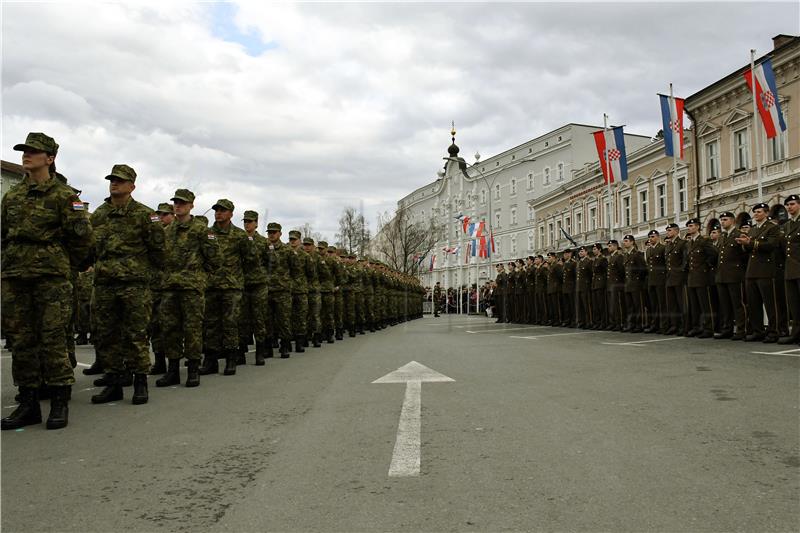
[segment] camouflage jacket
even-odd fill
[[[130,198],[126,205],[118,208],[108,199],[91,215],[90,220],[95,233],[94,259],[95,263],[95,285],[100,285],[120,282],[149,284],[153,276],[153,270],[162,268],[164,258],[164,229],[158,217],[152,209]]]
[[[173,290],[192,289],[200,291],[205,290],[208,275],[219,267],[219,251],[216,238],[203,223],[193,217],[184,224],[176,219],[165,229],[165,242],[166,254],[161,289],[166,290]]]
[[[266,237],[255,232],[253,236],[248,235],[248,239],[253,243],[254,250],[250,260],[245,265],[244,273],[245,279],[245,286],[253,286],[266,284],[268,280],[267,272],[262,261],[262,256],[265,252],[267,241]]]
[[[347,275],[344,268],[344,264],[336,257],[328,257],[326,260],[330,266],[333,277],[334,285],[334,291],[343,291],[348,282]]]
[[[245,231],[231,223],[227,229],[223,229],[215,222],[209,229],[209,234],[217,243],[219,251],[219,267],[210,273],[207,289],[223,290],[244,289],[244,266],[254,260],[255,254],[255,247]]]
[[[321,267],[321,261],[320,255],[315,251],[308,253],[311,260],[311,270],[308,279],[309,287],[309,291],[316,293],[320,292],[320,284],[319,271]]]
[[[308,279],[313,268],[313,264],[309,254],[299,247],[295,248],[289,247],[290,253],[294,256],[294,260],[290,262],[290,275],[292,283],[292,294],[307,294],[309,289]]]
[[[11,188],[2,199],[0,222],[1,269],[3,278],[33,278],[41,276],[70,276],[70,267],[77,267],[87,260],[93,241],[93,233],[88,221],[83,203],[71,188],[52,177],[44,183],[37,185],[26,177],[22,182]]]
[[[333,260],[322,254],[317,254],[318,258],[317,269],[317,273],[319,281],[320,292],[325,293],[329,293],[334,291],[335,283],[335,268],[333,264]]]
[[[268,276],[268,287],[270,291],[277,292],[292,291],[292,279],[290,273],[293,269],[296,261],[296,256],[291,250],[290,246],[280,241],[273,245],[267,240],[263,247],[262,263],[266,268]]]
[[[92,289],[94,282],[94,273],[91,269],[78,274],[75,286],[75,290],[78,301],[85,302],[90,302],[92,294]]]

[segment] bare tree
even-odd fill
[[[441,239],[443,227],[436,224],[433,217],[426,221],[420,220],[413,220],[410,210],[400,205],[391,219],[388,215],[381,218],[379,231],[373,244],[373,250],[383,258],[391,268],[407,274],[418,275],[421,263],[431,252],[437,242]]]
[[[339,219],[339,231],[336,235],[337,245],[347,250],[347,252],[353,254],[364,255],[371,238],[371,234],[363,214],[359,212],[352,206],[348,206],[343,211]]]
[[[301,232],[302,238],[309,237],[315,240],[315,242],[319,242],[321,240],[326,240],[320,232],[314,231],[310,223],[306,222],[301,226],[296,229]]]

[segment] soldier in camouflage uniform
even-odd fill
[[[375,307],[375,271],[368,259],[364,258],[358,262],[362,272],[362,282],[364,303],[363,310],[363,318],[362,331],[364,327],[371,332],[375,331],[374,323],[375,319],[374,313]]]
[[[130,195],[135,188],[136,172],[129,165],[115,165],[106,178],[109,182],[110,197],[92,214],[90,220],[95,232],[95,281],[93,314],[96,318],[95,345],[106,371],[105,388],[92,398],[92,403],[99,404],[123,399],[123,375],[126,368],[134,373],[132,403],[138,405],[148,402],[147,375],[151,368],[147,333],[152,307],[149,287],[154,270],[162,267],[164,256],[164,230],[159,218],[152,209],[134,200]]]
[[[303,249],[308,254],[311,259],[312,264],[311,275],[308,280],[309,284],[306,346],[308,346],[308,340],[311,339],[314,347],[321,347],[320,330],[320,326],[321,298],[319,272],[321,266],[322,260],[316,250],[314,239],[307,237],[303,239]]]
[[[300,245],[301,232],[292,229],[289,233],[289,246],[294,258],[290,265],[291,290],[292,298],[292,313],[291,317],[292,333],[295,343],[295,352],[304,353],[304,349],[307,325],[308,307],[308,279],[313,276],[313,264],[311,259]]]
[[[320,320],[321,336],[330,344],[334,343],[335,323],[335,288],[336,268],[333,260],[328,254],[328,243],[320,240],[317,246],[317,250],[320,260],[318,267],[318,276],[320,283],[320,295],[321,299],[320,314]]]
[[[237,363],[239,359],[239,334],[238,330],[244,284],[244,268],[255,256],[253,241],[249,240],[246,232],[231,222],[235,206],[230,200],[221,199],[212,206],[215,212],[215,221],[210,230],[219,248],[220,265],[210,274],[206,290],[205,313],[204,322],[206,338],[205,357],[200,371],[201,375],[214,374],[218,372],[218,358],[225,358],[226,364],[223,374],[227,376],[235,375]]]
[[[166,363],[165,350],[160,323],[159,307],[161,303],[161,298],[163,275],[163,271],[159,270],[154,270],[151,284],[152,308],[151,320],[148,329],[152,349],[154,353],[155,361],[150,371],[150,375],[160,375],[166,372]],[[174,212],[172,204],[166,203],[160,203],[156,212],[164,229],[174,220]]]
[[[341,248],[337,250],[342,266],[342,272],[343,314],[343,327],[347,330],[349,337],[356,337],[356,290],[357,278],[354,269],[354,256],[348,254]]]
[[[4,331],[13,342],[12,373],[15,385],[19,387],[19,406],[0,422],[3,430],[15,429],[42,422],[38,395],[43,384],[51,391],[51,409],[46,425],[48,429],[64,428],[68,422],[68,403],[74,375],[67,351],[67,330],[72,301],[72,287],[69,280],[71,270],[81,267],[87,258],[92,242],[92,232],[86,216],[85,206],[72,189],[55,179],[55,158],[59,147],[52,138],[42,133],[29,133],[25,143],[14,146],[14,150],[23,152],[22,165],[27,174],[21,182],[10,189],[2,199],[0,215],[2,275],[3,286],[2,307]]]
[[[347,284],[347,279],[345,271],[336,247],[330,245],[327,251],[328,257],[331,261],[331,265],[334,275],[334,308],[335,340],[343,340],[344,324],[344,299],[343,286]]]
[[[271,351],[273,347],[266,345],[267,333],[266,323],[267,319],[266,311],[268,303],[268,278],[261,257],[266,247],[267,239],[257,232],[258,220],[258,215],[256,211],[249,210],[244,213],[244,227],[248,237],[254,244],[254,252],[253,261],[245,267],[245,289],[243,295],[242,315],[240,322],[240,362],[244,357],[248,346],[255,337],[256,347],[255,362],[256,366],[264,366],[266,357],[272,357]]]
[[[295,270],[296,255],[291,251],[290,247],[280,240],[282,227],[279,223],[270,222],[267,229],[268,242],[261,260],[267,269],[268,278],[267,333],[271,347],[273,339],[279,339],[280,358],[288,358],[291,347],[291,339],[292,331],[290,322],[292,307],[292,283],[291,272]]]
[[[205,302],[205,289],[208,276],[219,267],[219,252],[216,236],[205,224],[191,215],[195,197],[192,191],[178,188],[172,199],[176,219],[165,229],[165,258],[159,321],[165,350],[169,362],[166,374],[156,381],[156,387],[162,387],[180,384],[180,358],[185,357],[187,364],[186,387],[199,387],[199,370],[202,348]]]

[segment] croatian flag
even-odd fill
[[[462,220],[462,230],[465,234],[467,232],[468,226],[471,220],[469,216],[464,216]]]
[[[627,181],[627,162],[625,149],[623,128],[621,126],[612,128],[607,131],[599,131],[593,133],[595,140],[600,163],[603,173],[605,183],[613,183],[618,180]],[[606,164],[606,153],[608,156],[608,164]]]
[[[676,156],[683,160],[684,154],[683,119],[684,98],[671,98],[668,96],[659,94],[662,116],[662,120],[665,148],[666,155],[670,157]]]
[[[786,131],[786,125],[779,105],[777,89],[774,73],[771,66],[771,62],[769,58],[754,67],[753,71],[747,71],[744,75],[748,86],[755,95],[758,108],[768,139],[774,138],[778,133],[778,128],[782,131]],[[755,78],[755,89],[753,85],[753,74]]]
[[[470,245],[470,253],[471,257],[476,257],[477,255],[477,240],[473,240]]]
[[[472,239],[476,239],[482,235],[484,230],[485,222],[481,221],[483,222],[477,223],[470,223],[468,227],[467,233]]]

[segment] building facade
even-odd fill
[[[15,185],[21,182],[25,174],[23,167],[21,165],[3,160],[0,163],[0,198],[5,195],[8,190]]]

